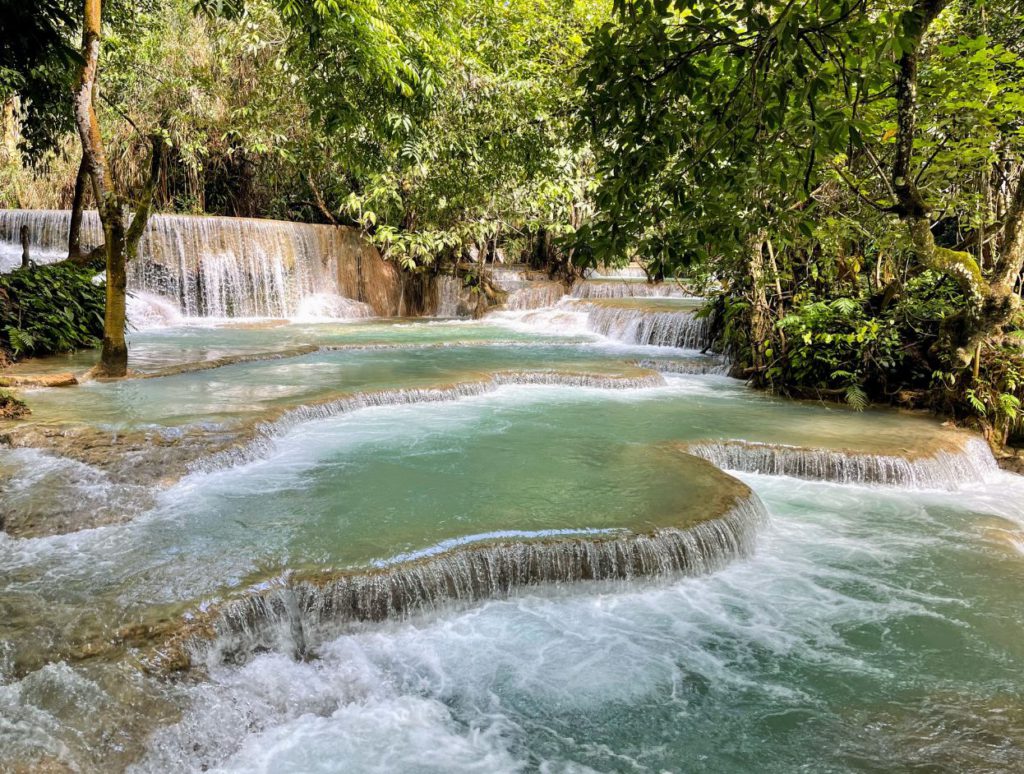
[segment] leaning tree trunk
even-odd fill
[[[1008,292],[1012,292],[1024,271],[1024,164],[1019,171],[1016,187],[1005,217],[1005,223],[994,273],[994,283],[1002,286]]]
[[[106,158],[95,108],[95,98],[97,91],[97,72],[101,34],[102,0],[84,0],[82,58],[75,94],[75,120],[83,151],[82,166],[87,170],[103,229],[107,279],[104,331],[100,364],[97,368],[98,376],[121,377],[127,374],[127,347],[125,338],[127,278],[126,262],[136,254],[147,223],[160,170],[163,146],[162,137],[158,135],[151,136],[152,152],[149,176],[139,199],[130,226],[125,228],[123,206],[115,191]]]
[[[82,59],[75,95],[75,119],[83,151],[83,162],[88,170],[98,211],[103,227],[107,275],[104,332],[99,374],[112,377],[124,376],[127,372],[127,348],[125,340],[126,300],[126,271],[124,261],[124,228],[120,203],[114,189],[105,155],[93,98],[95,91],[101,35],[102,0],[84,0]]]
[[[924,37],[930,26],[948,4],[949,0],[917,0],[903,16],[902,29],[904,36],[896,83],[897,117],[896,153],[893,165],[892,184],[897,199],[896,212],[907,225],[914,254],[920,264],[934,271],[951,276],[965,295],[968,304],[961,315],[947,326],[941,346],[950,360],[966,367],[975,359],[982,343],[1009,322],[1020,301],[1013,292],[1013,286],[1024,265],[1024,183],[1019,181],[1013,204],[1007,214],[1001,248],[991,283],[986,279],[979,263],[970,253],[937,246],[931,230],[931,210],[916,183],[912,168],[917,112],[918,69]]]

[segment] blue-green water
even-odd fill
[[[279,412],[344,394],[466,383],[499,372],[580,372],[613,378],[636,373],[635,360],[694,358],[697,353],[612,341],[589,332],[574,310],[500,315],[477,323],[362,323],[264,328],[190,328],[136,333],[131,347],[136,368],[307,344],[391,347],[326,351],[156,379],[26,393],[39,424],[122,432],[136,427],[241,426],[246,418],[274,420],[249,455],[157,485],[126,522],[58,536],[23,539],[0,537],[0,767],[39,764],[102,772],[132,766],[141,771],[815,771],[1015,771],[1024,767],[1024,620],[1024,486],[1020,478],[979,467],[977,477],[926,489],[846,485],[740,473],[771,516],[752,555],[706,576],[530,587],[509,598],[435,609],[406,620],[345,626],[301,659],[274,649],[176,678],[141,672],[131,652],[81,662],[65,655],[75,644],[158,612],[175,618],[294,569],[354,567],[429,548],[453,537],[499,531],[638,527],[705,511],[722,483],[671,444],[727,438],[909,457],[959,447],[962,437],[926,418],[775,401],[723,376],[665,374],[661,383],[639,388],[509,384],[439,402],[386,405],[284,423]],[[0,451],[0,508],[26,508],[55,497],[90,507],[117,487],[102,475],[37,450]]]

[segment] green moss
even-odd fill
[[[953,277],[964,291],[975,297],[979,298],[983,295],[986,284],[977,261],[969,253],[936,246],[933,250],[933,255],[930,268]]]

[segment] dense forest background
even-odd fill
[[[572,282],[588,265],[640,262],[653,280],[677,276],[712,299],[717,347],[731,352],[739,375],[784,394],[844,400],[860,408],[872,401],[936,409],[979,424],[1000,444],[1020,434],[1024,375],[1020,302],[1024,247],[1024,10],[1019,0],[992,2],[825,0],[708,3],[631,0],[454,0],[106,0],[94,101],[114,190],[133,208],[150,195],[153,210],[287,219],[355,226],[408,273],[460,271],[470,283],[488,260],[525,261]],[[4,140],[0,155],[0,207],[71,207],[78,192],[91,207],[73,95],[82,70],[82,2],[51,0],[30,4],[3,0],[0,69]]]

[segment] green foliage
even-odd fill
[[[96,270],[65,262],[29,269],[20,269],[0,276],[0,346],[17,356],[44,355],[67,352],[97,346],[102,335],[105,300],[104,285],[92,282]]]
[[[580,80],[585,95],[583,124],[592,138],[598,174],[594,216],[585,234],[597,256],[634,256],[668,274],[682,272],[717,283],[721,343],[755,381],[780,391],[833,397],[861,407],[867,399],[927,405],[961,415],[973,414],[999,426],[1018,421],[1020,346],[998,343],[1000,331],[983,348],[976,374],[948,344],[981,318],[976,299],[953,282],[968,264],[975,286],[990,280],[1000,255],[1010,248],[1012,199],[1024,172],[1024,40],[1020,35],[1021,5],[950,4],[929,30],[921,49],[908,37],[914,4],[805,0],[703,4],[691,0],[618,0],[618,16],[595,31]],[[924,261],[900,213],[892,172],[897,154],[897,64],[911,50],[918,52],[917,111],[909,168],[930,212],[934,254],[947,259],[943,276],[927,269],[943,261]],[[760,256],[749,246],[761,242]]]
[[[871,316],[861,299],[841,297],[828,301],[806,301],[796,306],[776,324],[781,340],[779,344],[780,351],[770,350],[772,359],[767,375],[768,380],[805,388],[842,391],[851,404],[861,408],[867,401],[865,386],[869,379],[886,379],[894,375],[902,364],[901,338],[894,319]]]
[[[373,26],[331,13],[316,17],[315,34],[294,42],[289,59],[314,117],[320,121],[325,134],[301,151],[337,219],[360,226],[386,253],[407,268],[429,266],[440,260],[457,261],[470,255],[495,256],[500,250],[517,259],[542,233],[558,237],[576,230],[587,217],[592,170],[590,152],[571,132],[575,98],[571,74],[584,52],[583,40],[605,3],[565,3],[558,0],[491,0],[481,3],[366,3],[380,18]],[[341,41],[353,38],[361,42],[345,48]]]
[[[1019,344],[1009,342],[1002,345],[990,345],[983,351],[979,371],[979,376],[971,388],[966,390],[966,401],[978,418],[992,426],[999,440],[1004,443],[1010,438],[1021,433],[1024,428],[1024,412],[1021,407],[1024,400],[1024,351]]]
[[[0,0],[0,102],[18,96],[22,129],[17,145],[30,162],[38,162],[44,154],[56,146],[59,137],[72,128],[72,112],[69,96],[79,55],[70,43],[76,23],[71,0],[36,0],[30,3],[23,0]]]

